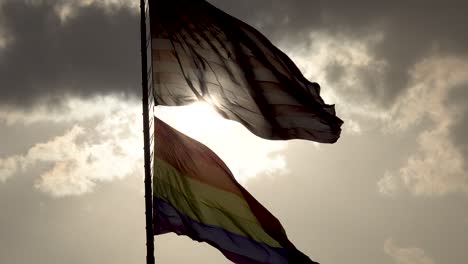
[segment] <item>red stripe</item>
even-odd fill
[[[241,191],[237,186],[236,181],[229,169],[219,157],[208,148],[199,142],[177,131],[158,119],[157,118],[155,128],[155,137],[156,142],[164,142],[164,144],[157,144],[155,151],[155,157],[163,160],[167,162],[181,173],[181,174],[212,186],[235,194],[243,198]]]

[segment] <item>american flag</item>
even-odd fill
[[[254,28],[220,10],[204,0],[160,0],[149,2],[151,41],[151,65],[153,98],[157,104],[172,106],[186,105],[198,101],[204,101],[213,106],[223,117],[240,122],[253,133],[261,138],[279,140],[302,139],[325,143],[335,143],[339,138],[343,121],[336,116],[334,106],[325,104],[320,95],[320,86],[316,83],[308,81],[288,56],[273,45],[270,41]]]

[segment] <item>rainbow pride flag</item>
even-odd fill
[[[244,264],[277,264],[292,263],[296,264],[315,263],[297,249],[288,239],[279,221],[237,182],[231,172],[221,159],[211,150],[199,142],[177,131],[155,117],[154,179],[153,184],[155,235],[173,232],[179,235],[185,235],[196,241],[208,243],[222,252],[227,258],[235,263]]]

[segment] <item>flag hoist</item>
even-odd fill
[[[154,117],[154,105],[178,106],[200,101],[208,103],[225,118],[239,122],[257,136],[272,140],[302,139],[324,143],[335,143],[340,136],[342,121],[336,116],[334,106],[326,104],[320,96],[320,86],[306,79],[291,59],[254,28],[218,9],[204,0],[148,0],[148,6],[141,0],[141,40],[145,181],[147,264],[154,264],[154,236],[170,232],[187,236],[196,241],[205,242],[219,250],[228,259],[239,264],[307,264],[316,263],[297,249],[289,240],[279,221],[237,182],[223,161],[209,148],[175,130]]]

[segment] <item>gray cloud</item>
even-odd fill
[[[138,174],[119,181],[99,186],[99,191],[80,198],[56,199],[47,196],[32,188],[34,177],[23,174],[11,180],[8,185],[0,184],[0,206],[2,213],[0,220],[0,231],[2,235],[0,241],[0,263],[68,263],[72,264],[85,263],[122,263],[144,262],[144,203],[142,191],[141,179]]]
[[[384,249],[385,253],[392,257],[395,264],[434,264],[435,262],[429,257],[426,254],[423,249],[417,248],[402,248],[395,243],[393,239],[389,239],[385,241]]]
[[[251,9],[246,7],[252,5],[252,1],[244,0],[236,1],[212,0],[217,4],[233,14],[238,15],[251,22],[257,22],[262,30],[275,39],[288,39],[292,41],[309,41],[308,32],[324,31],[331,35],[344,34],[350,38],[365,41],[367,35],[382,34],[382,40],[375,44],[370,46],[369,52],[376,60],[386,62],[385,71],[375,81],[376,70],[371,67],[360,68],[360,73],[352,77],[365,80],[358,84],[365,87],[367,92],[360,95],[365,96],[371,95],[374,100],[385,106],[390,106],[407,86],[409,75],[408,71],[425,56],[431,53],[452,54],[468,53],[468,35],[465,31],[465,26],[468,22],[466,14],[468,10],[468,2],[459,0],[445,1],[436,0],[428,1],[371,1],[367,0],[353,1],[311,1],[293,0],[289,1],[275,0],[256,1]],[[335,73],[335,77],[332,72],[329,79],[340,79],[336,74],[336,65],[331,65]],[[342,87],[344,95],[351,87]],[[347,45],[340,41],[339,45]],[[245,10],[256,10],[251,12]]]
[[[139,48],[139,20],[136,12],[125,6],[108,9],[103,5],[99,5],[95,3],[77,8],[71,17],[64,21],[58,15],[56,1],[40,1],[33,4],[22,1],[7,1],[0,6],[0,24],[9,40],[4,48],[0,50],[0,103],[5,105],[19,105],[24,106],[45,101],[50,105],[59,103],[59,99],[66,95],[80,96],[84,97],[96,95],[113,93],[136,94],[139,89],[140,77]]]
[[[7,0],[1,7],[1,25],[11,41],[0,53],[2,63],[0,67],[0,99],[2,103],[26,105],[41,99],[59,97],[64,94],[87,96],[117,92],[137,94],[139,83],[139,32],[137,11],[126,6],[115,7],[110,11],[96,2],[78,7],[70,19],[62,23],[56,11],[56,1],[40,1],[33,5],[18,1]],[[369,35],[381,34],[383,39],[368,46],[369,55],[377,61],[384,62],[386,66],[378,71],[372,67],[362,67],[352,72],[354,77],[361,80],[358,84],[362,89],[357,90],[345,85],[335,85],[342,94],[358,93],[362,97],[370,97],[378,104],[389,107],[406,88],[409,78],[408,70],[429,53],[453,54],[466,53],[468,40],[464,27],[468,22],[466,14],[468,7],[465,1],[390,1],[359,1],[347,2],[339,1],[263,0],[255,1],[241,0],[237,1],[213,0],[214,4],[257,27],[272,39],[306,43],[320,39],[309,39],[309,32],[324,32],[331,36],[340,34],[352,39],[365,42]],[[339,62],[330,61],[330,67],[323,70],[331,71],[329,81],[341,79],[337,74],[346,75],[346,70],[336,71],[340,66]]]
[[[400,189],[405,188],[415,195],[443,195],[453,192],[461,192],[468,193],[468,171],[466,167],[466,140],[463,133],[466,128],[465,118],[466,112],[464,97],[467,91],[462,91],[468,82],[466,74],[468,67],[468,61],[458,57],[450,58],[427,58],[424,63],[419,64],[412,72],[412,87],[407,90],[403,99],[396,104],[393,110],[393,120],[389,123],[397,127],[398,132],[402,132],[409,128],[428,120],[427,124],[417,137],[418,147],[414,154],[409,156],[405,164],[399,169],[398,173],[387,173],[378,183],[379,189],[383,194],[393,194]]]

